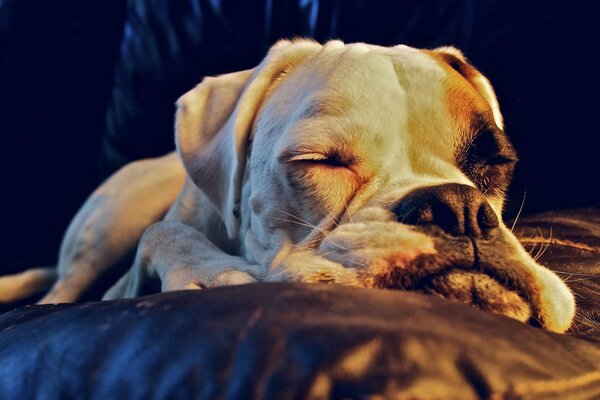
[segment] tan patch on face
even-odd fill
[[[411,262],[421,254],[411,254],[398,252],[380,258],[371,263],[363,278],[366,287],[381,288],[402,288],[406,286],[411,279],[410,275],[406,272],[411,266]]]
[[[444,91],[446,95],[446,106],[457,131],[464,135],[470,134],[473,124],[473,119],[478,115],[485,114],[489,114],[489,119],[493,122],[493,116],[491,112],[491,106],[479,92],[476,88],[475,83],[476,78],[480,75],[476,69],[461,59],[454,55],[427,50],[423,50],[427,54],[433,58],[446,73],[447,78],[444,84]]]

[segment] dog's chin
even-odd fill
[[[448,300],[474,306],[485,311],[506,316],[526,323],[532,316],[532,310],[530,304],[517,292],[509,289],[501,284],[496,279],[484,273],[452,269],[441,274],[428,277],[422,280],[415,291],[444,298]]]

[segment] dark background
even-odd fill
[[[583,206],[600,206],[600,189],[597,176],[600,155],[598,151],[598,40],[597,15],[588,1],[435,1],[269,0],[243,1],[175,0],[0,0],[0,274],[35,266],[55,264],[61,237],[71,217],[96,185],[117,168],[134,159],[164,154],[173,148],[173,101],[205,76],[253,67],[261,60],[271,43],[282,37],[310,36],[322,41],[331,38],[388,45],[403,43],[420,48],[451,44],[461,48],[476,67],[488,76],[496,89],[509,133],[521,157],[505,214],[513,217],[527,191],[524,213]]]

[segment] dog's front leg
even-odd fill
[[[158,291],[168,291],[216,287],[256,282],[264,277],[265,271],[258,265],[251,264],[243,258],[227,254],[210,242],[204,234],[193,228],[179,222],[165,221],[152,225],[144,234],[139,245],[133,267],[104,295],[104,300],[110,299],[134,297]]]

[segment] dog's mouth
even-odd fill
[[[502,238],[491,241],[462,240],[440,236],[431,236],[435,240],[437,253],[433,254],[423,254],[407,262],[398,257],[387,257],[384,263],[386,268],[366,268],[373,274],[369,282],[376,287],[411,291],[441,298],[454,302],[472,306],[487,312],[505,316],[535,325],[539,311],[536,306],[534,289],[531,276],[503,243]]]
[[[557,332],[564,332],[569,326],[574,310],[574,302],[563,282],[549,271],[526,257],[510,234],[501,232],[490,238],[477,239],[465,237],[456,237],[432,230],[409,228],[397,229],[391,223],[381,222],[343,224],[330,235],[326,237],[319,249],[324,259],[340,269],[329,281],[366,287],[416,292],[471,306],[487,312],[508,317]],[[338,276],[344,277],[344,270],[352,271],[347,279],[339,280]],[[316,274],[312,281],[323,282],[321,274]],[[320,270],[330,265],[326,263]]]
[[[498,279],[484,272],[468,271],[452,268],[439,274],[434,274],[426,277],[415,284],[412,290],[418,292],[473,306],[488,312],[507,316],[526,323],[532,316],[532,308],[530,304],[518,290],[514,290],[500,283]]]
[[[415,292],[442,298],[454,302],[469,305],[494,314],[503,315],[524,322],[532,322],[536,313],[531,301],[531,296],[525,283],[511,277],[504,269],[496,268],[466,268],[458,266],[437,267],[433,270],[421,274],[415,272],[424,270],[418,266],[415,268],[405,268],[393,267],[385,273],[374,275],[370,281],[376,287],[390,289],[396,289]]]

